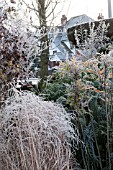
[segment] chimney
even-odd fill
[[[102,13],[99,13],[98,20],[100,20],[104,19],[104,15],[103,17]]]
[[[65,25],[67,21],[67,17],[64,15],[62,15],[61,22],[61,26],[64,26]]]

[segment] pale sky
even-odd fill
[[[90,17],[96,20],[97,20],[98,15],[99,13],[103,13],[104,17],[104,18],[108,18],[108,0],[64,0],[64,4],[63,1],[57,8],[58,11],[62,11],[58,14],[57,20],[56,22],[60,21],[61,16],[64,14],[66,15],[69,20],[71,17],[83,14],[87,14]],[[113,15],[113,0],[111,0],[112,2],[112,17]]]
[[[56,25],[60,25],[62,15],[64,14],[66,15],[68,20],[72,17],[80,15],[85,14],[94,19],[95,20],[97,20],[97,18],[100,12],[101,13],[103,14],[105,19],[109,18],[108,17],[108,0],[58,0],[56,1],[60,1],[59,5],[57,5],[57,8],[56,8],[54,16],[55,16],[54,23]],[[113,16],[113,0],[111,0],[112,2],[112,18]],[[32,1],[30,0],[24,0],[28,3]],[[35,2],[37,1],[35,0],[34,0]],[[52,0],[54,1],[56,0]]]

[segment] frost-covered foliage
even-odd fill
[[[25,92],[21,93],[20,91],[19,93],[15,91],[15,93],[13,97],[7,99],[3,108],[1,109],[0,118],[1,125],[0,126],[0,168],[6,170],[24,170],[22,169],[31,170],[67,170],[72,169],[73,162],[71,152],[73,140],[78,144],[78,137],[75,133],[72,127],[71,120],[71,116],[68,115],[62,107],[55,104],[51,102],[44,101],[40,98],[31,93]]]
[[[0,7],[0,59],[0,63],[3,63],[0,67],[0,88],[4,87],[4,84],[6,84],[12,81],[12,79],[20,78],[24,78],[30,74],[33,74],[30,72],[32,64],[34,64],[34,60],[40,59],[39,58],[39,56],[43,50],[44,50],[49,47],[47,46],[47,42],[41,42],[41,39],[45,36],[45,30],[46,28],[44,26],[42,27],[37,26],[38,23],[32,19],[32,14],[29,8],[28,9],[22,4],[18,2],[13,4],[8,1],[7,2],[2,0],[1,0]],[[48,33],[47,29],[46,33]]]
[[[99,169],[103,170],[104,169],[113,169],[113,157],[112,155],[113,151],[113,147],[111,147],[113,144],[113,123],[112,125],[113,117],[113,51],[111,51],[106,55],[101,55],[95,58],[94,57],[84,62],[82,61],[78,61],[73,58],[71,62],[63,63],[60,69],[59,76],[62,81],[67,73],[73,78],[73,82],[67,84],[67,101],[70,105],[74,107],[76,113],[78,113],[77,121],[78,126],[81,139],[84,143],[86,150],[81,146],[77,152],[76,157],[80,163],[82,168],[89,169],[89,170],[93,168],[94,170]]]
[[[101,20],[98,26],[95,25],[95,23],[89,24],[89,30],[83,28],[82,25],[81,25],[79,30],[75,30],[75,39],[77,43],[77,45],[82,51],[85,56],[83,59],[84,60],[86,60],[94,56],[96,53],[97,52],[102,53],[100,52],[107,53],[109,52],[109,45],[111,45],[111,41],[106,35],[109,25],[108,23],[106,26],[105,21],[102,20],[102,22]]]
[[[5,92],[9,83],[18,79],[27,77],[30,73],[31,61],[30,57],[34,57],[37,55],[39,47],[38,48],[37,43],[38,39],[35,38],[33,32],[29,30],[29,22],[27,22],[27,18],[22,19],[22,16],[20,16],[18,11],[16,7],[12,6],[4,1],[0,5],[0,63],[2,63],[0,66],[0,98],[4,95],[3,93]]]

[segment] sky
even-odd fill
[[[102,13],[105,19],[109,18],[108,17],[108,0],[58,0],[57,1],[61,2],[57,5],[57,7],[55,11],[55,15],[54,13],[55,18],[53,22],[54,22],[55,25],[60,25],[61,23],[61,19],[62,15],[66,15],[68,20],[72,17],[80,15],[85,14],[92,18],[92,19],[97,20],[97,18],[100,12],[101,13]],[[112,4],[112,17],[113,15],[113,0],[111,0]],[[30,0],[24,0],[28,3],[32,1]],[[52,0],[52,1],[56,1],[56,0]],[[35,2],[37,1],[35,0],[34,0]],[[47,2],[49,1],[47,0],[46,0]],[[52,20],[50,19],[49,19],[50,21]]]
[[[103,14],[105,19],[108,18],[108,0],[64,0],[64,2],[60,3],[57,8],[57,12],[58,11],[60,12],[57,17],[56,22],[60,22],[59,16],[61,19],[61,17],[64,13],[67,17],[69,19],[74,16],[77,16],[82,14],[86,14],[90,17],[96,20],[97,20],[98,14],[101,13]],[[111,0],[112,2],[112,15],[113,13],[113,0]]]

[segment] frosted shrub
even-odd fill
[[[38,39],[35,38],[35,33],[31,32],[28,23],[26,24],[25,20],[23,21],[21,16],[19,15],[18,10],[9,5],[5,2],[0,2],[0,51],[0,99],[0,105],[1,105],[9,88],[11,82],[16,83],[18,78],[19,79],[25,79],[31,75],[33,76],[31,69],[32,62],[36,57],[38,53],[39,48],[37,44],[38,44]],[[26,19],[27,21],[27,17],[23,17]],[[30,58],[32,57],[33,59]]]
[[[83,60],[81,61],[86,61],[91,58],[95,56],[97,52],[102,53],[108,53],[109,51],[109,44],[110,46],[112,42],[111,42],[110,38],[107,37],[106,33],[108,32],[109,24],[106,24],[104,20],[100,21],[97,27],[95,23],[90,23],[88,28],[86,30],[82,24],[78,30],[75,30],[75,34],[74,34],[76,42],[77,42],[77,45],[84,55],[83,56],[81,59]]]
[[[0,117],[1,124],[0,129],[0,168],[4,170],[63,170],[67,170],[72,169],[71,165],[72,163],[71,144],[74,139],[78,144],[78,136],[75,134],[70,122],[71,122],[71,117],[67,114],[63,108],[51,102],[44,101],[40,98],[31,93],[25,92],[21,93],[16,92],[14,96],[7,99],[4,106],[1,110]]]

